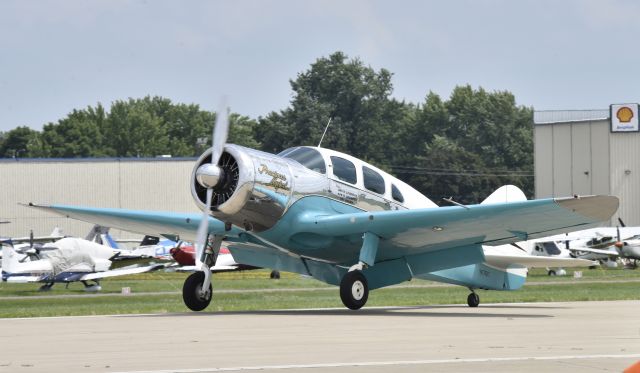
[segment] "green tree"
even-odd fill
[[[518,107],[512,94],[508,92],[487,92],[481,88],[475,90],[468,85],[455,88],[449,100],[444,103],[435,93],[429,93],[423,105],[418,108],[415,121],[407,126],[406,144],[417,151],[408,153],[401,167],[396,167],[406,180],[426,194],[437,200],[443,197],[452,196],[462,203],[478,203],[501,185],[512,184],[519,186],[528,196],[533,196],[532,159],[532,109],[523,107]]]
[[[321,146],[346,152],[380,165],[388,163],[390,154],[387,150],[393,145],[388,142],[394,139],[393,135],[401,125],[400,121],[407,115],[406,105],[391,98],[393,88],[391,82],[391,73],[384,69],[376,71],[358,59],[350,59],[340,51],[327,57],[318,59],[307,71],[298,74],[297,79],[290,81],[293,92],[293,99],[290,107],[278,113],[273,112],[260,120],[256,131],[263,144],[265,150],[275,152],[287,147],[298,145],[317,145],[330,118],[332,122]]]
[[[117,101],[112,104],[110,113],[104,123],[103,129],[104,143],[109,155],[119,157],[151,157],[167,153],[169,146],[169,139],[161,120],[151,109],[150,104],[147,100],[138,100],[130,99],[126,101]]]
[[[50,123],[44,126],[42,132],[34,142],[30,145],[30,153],[35,156],[44,157],[69,158],[76,157],[103,157],[108,154],[104,146],[101,128],[106,118],[106,114],[103,106],[99,103],[96,108],[88,107],[83,110],[73,110],[67,117],[60,120],[56,123]]]
[[[7,158],[22,158],[30,156],[29,149],[29,144],[33,142],[38,135],[38,132],[26,126],[21,126],[4,133],[3,132],[0,142],[0,157]]]

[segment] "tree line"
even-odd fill
[[[293,94],[289,107],[256,119],[231,112],[229,142],[275,153],[292,146],[318,144],[329,119],[331,124],[322,142],[322,146],[351,154],[395,175],[436,201],[449,196],[462,203],[478,203],[499,186],[509,183],[520,186],[530,198],[533,194],[533,171],[532,108],[517,105],[513,95],[506,91],[489,92],[466,85],[456,87],[446,101],[433,92],[427,93],[423,102],[411,103],[393,98],[392,73],[385,69],[376,70],[366,65],[358,58],[350,58],[340,51],[319,59],[290,81]],[[82,109],[76,109],[55,123],[48,123],[39,131],[23,126],[0,134],[0,158],[150,157],[165,154],[175,156],[197,156],[209,145],[216,114],[202,109],[198,105],[175,103],[166,98],[148,96],[143,98],[114,101],[108,110],[100,104]]]

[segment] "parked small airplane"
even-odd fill
[[[120,251],[89,241],[78,238],[67,237],[53,243],[49,243],[37,249],[30,248],[25,251],[20,252],[10,245],[3,245],[2,268],[2,281],[17,283],[38,282],[45,284],[40,287],[42,291],[50,290],[55,283],[67,283],[79,281],[83,283],[87,291],[101,291],[99,280],[103,278],[152,271],[163,267],[163,265],[154,265],[133,268],[129,267],[111,270],[113,261],[120,256]]]
[[[615,227],[615,235],[611,234],[613,228],[609,228],[604,231],[600,230],[596,231],[596,237],[591,238],[585,242],[583,240],[574,242],[571,249],[578,252],[591,253],[605,255],[611,258],[619,258],[627,261],[629,266],[633,267],[637,267],[637,262],[640,258],[640,234],[637,234],[637,228],[631,228],[634,234],[625,238],[621,238],[621,227]]]
[[[591,251],[587,253],[583,253],[571,250],[561,241],[557,241],[557,236],[553,238],[546,238],[538,239],[531,241],[534,245],[531,254],[535,256],[540,256],[556,258],[565,258],[567,259],[574,258],[586,260],[590,262],[589,267],[592,268],[600,263],[607,267],[617,267],[616,259],[612,260],[607,256],[597,252],[601,251],[596,249],[596,252]],[[566,275],[566,270],[561,267],[555,267],[551,268],[547,267],[547,271],[550,276],[557,275],[561,276]]]
[[[140,258],[140,261],[147,259],[157,260],[166,262],[172,260],[176,262],[179,266],[166,266],[167,270],[186,272],[195,271],[200,268],[195,266],[196,262],[195,257],[196,251],[194,246],[176,237],[174,239],[162,238],[155,236],[145,235],[142,240],[130,239],[114,239],[109,232],[110,228],[98,225],[94,226],[85,239],[110,247],[120,252],[119,259],[135,259]],[[221,272],[257,269],[258,267],[243,265],[235,262],[229,250],[225,247],[221,247],[215,266],[211,268],[212,272]],[[130,249],[124,246],[123,243],[139,243],[139,245]],[[272,271],[270,278],[280,278],[280,274],[276,271]]]
[[[340,287],[340,296],[344,306],[355,310],[365,305],[371,290],[421,277],[458,284],[472,290],[467,300],[470,306],[477,306],[479,302],[475,289],[511,290],[519,288],[525,280],[525,270],[520,262],[506,255],[499,267],[485,252],[483,247],[509,244],[566,231],[591,227],[611,217],[618,207],[618,198],[611,196],[589,196],[510,202],[509,196],[514,187],[504,187],[498,190],[506,202],[440,207],[406,183],[367,163],[343,153],[324,148],[303,146],[287,149],[276,155],[226,143],[228,130],[227,110],[225,106],[218,113],[211,146],[197,161],[191,176],[191,192],[203,215],[56,205],[30,205],[73,218],[146,234],[173,234],[196,242],[200,270],[188,277],[183,285],[183,299],[188,308],[196,311],[205,309],[211,301],[211,267],[215,264],[223,238],[237,263],[300,273]],[[527,258],[522,260],[541,260],[545,258]]]

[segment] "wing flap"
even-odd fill
[[[530,268],[563,267],[586,267],[599,264],[598,263],[590,260],[571,258],[560,258],[526,255],[512,255],[490,254],[485,254],[485,262],[489,265],[502,268],[510,268],[514,266],[518,266]]]

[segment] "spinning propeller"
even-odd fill
[[[618,226],[616,227],[617,231],[617,240],[614,245],[616,248],[621,249],[624,247],[625,243],[622,241],[620,231],[620,227]]]
[[[224,98],[220,101],[220,106],[216,116],[216,121],[212,135],[212,147],[211,162],[203,164],[196,170],[196,179],[199,184],[206,189],[206,202],[201,221],[197,232],[196,249],[196,262],[200,261],[207,243],[208,227],[208,219],[215,187],[224,183],[225,175],[224,169],[218,165],[221,156],[222,156],[228,135],[229,124],[227,113],[226,99]]]

